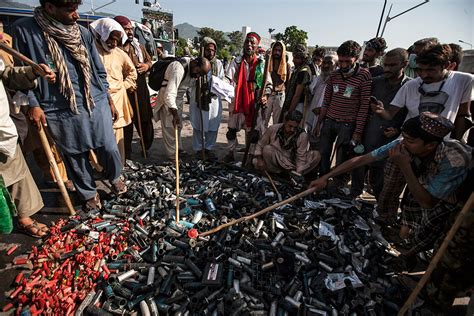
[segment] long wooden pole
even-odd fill
[[[75,211],[59,171],[56,161],[52,152],[50,146],[49,142],[45,133],[43,124],[41,123],[38,127],[38,131],[43,148],[47,156],[50,165],[61,193],[64,199],[70,215],[75,215]],[[8,53],[19,60],[26,64],[30,66],[39,74],[43,77],[47,75],[45,71],[36,63],[21,53],[2,42],[0,42],[0,49]]]
[[[399,312],[398,315],[401,316],[406,314],[408,310],[413,304],[419,293],[425,285],[429,279],[432,273],[436,267],[438,263],[444,254],[449,244],[453,238],[459,228],[465,219],[466,214],[472,209],[474,208],[474,193],[471,193],[470,197],[457,217],[454,223],[442,243],[438,250],[431,261],[423,276],[420,280]]]
[[[270,206],[253,214],[246,216],[240,218],[219,226],[203,233],[200,233],[199,236],[205,236],[213,234],[225,228],[232,226],[241,222],[250,220],[266,213],[279,207],[292,202],[296,200],[306,196],[316,191],[318,188],[310,188],[296,195],[285,200]]]
[[[196,93],[197,97],[197,102],[200,115],[201,137],[201,158],[204,163],[206,159],[205,150],[204,128],[203,109],[202,86],[205,81],[202,76],[200,76],[197,83],[197,89]],[[203,48],[201,44],[201,48],[200,55],[202,57],[204,57],[204,46]]]
[[[68,193],[65,186],[55,159],[50,147],[50,145],[45,132],[42,122],[39,126],[39,131],[38,131],[42,145],[54,174],[56,182],[59,188],[67,207],[70,215],[74,215],[76,214]]]
[[[274,190],[277,195],[279,201],[282,201],[282,196],[276,187],[276,186],[272,178],[266,169],[265,171],[264,169],[265,174],[269,180]]]
[[[2,42],[0,42],[0,49],[6,52],[21,61],[25,64],[31,66],[39,75],[43,77],[47,75],[46,74],[44,70],[36,63],[27,57],[16,50],[10,47],[6,44]]]
[[[143,133],[142,128],[141,119],[138,101],[137,93],[138,92],[134,91],[134,98],[135,102],[137,119],[138,123],[141,147],[142,149],[143,156],[146,160],[147,156],[144,141],[143,137]]]
[[[180,219],[179,217],[180,209],[180,205],[179,207],[180,201],[179,197],[180,193],[180,182],[179,161],[179,146],[178,129],[178,125],[176,125],[175,128],[175,146],[176,150],[175,154],[176,170],[176,223],[179,223]]]

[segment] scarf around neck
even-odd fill
[[[234,113],[244,113],[246,121],[246,125],[250,127],[252,126],[254,111],[255,113],[254,102],[254,88],[255,74],[258,62],[257,56],[254,56],[249,65],[249,70],[250,72],[247,81],[247,73],[245,65],[245,57],[243,57],[239,67],[239,71],[237,84],[236,88],[235,99]]]
[[[69,73],[65,59],[59,45],[60,44],[68,50],[73,58],[80,64],[80,68],[84,77],[84,87],[86,108],[90,116],[94,106],[94,101],[90,91],[91,75],[91,70],[88,51],[82,42],[80,28],[78,24],[66,25],[57,22],[47,15],[41,7],[37,7],[34,12],[34,18],[42,30],[50,53],[58,72],[58,82],[60,86],[60,92],[70,103],[70,108],[73,113],[79,114],[75,92]]]

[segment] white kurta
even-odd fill
[[[201,119],[200,112],[202,112],[203,120],[204,132],[213,131],[217,131],[220,125],[222,116],[222,101],[220,96],[216,96],[212,97],[211,103],[209,105],[209,111],[200,111],[197,104],[196,99],[196,87],[197,81],[194,81],[190,87],[190,98],[189,102],[190,106],[190,120],[193,128],[197,130],[201,130]],[[217,78],[224,79],[224,71],[222,63],[220,60],[217,60],[218,74]],[[212,85],[212,69],[208,74],[208,82]]]

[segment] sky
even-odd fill
[[[308,45],[338,46],[344,41],[350,39],[362,42],[375,36],[384,2],[384,0],[234,0],[158,0],[161,7],[174,12],[174,25],[186,22],[198,27],[210,27],[227,32],[241,30],[243,26],[249,26],[262,36],[269,37],[268,28],[275,28],[274,33],[283,32],[287,26],[294,25],[308,33]],[[438,37],[442,43],[457,43],[467,50],[471,46],[457,42],[461,40],[474,44],[474,0],[430,0],[429,2],[388,22],[384,34],[389,48],[408,47],[418,39],[426,37]],[[128,16],[136,20],[140,19],[143,0],[139,0],[141,4],[135,4],[135,0],[116,0],[116,2],[105,7],[101,11]],[[386,15],[392,2],[391,17],[425,1],[423,0],[388,0],[385,13]],[[92,3],[96,8],[111,1],[109,0],[83,0],[80,11],[90,11]],[[31,4],[38,4],[39,0],[25,0]]]

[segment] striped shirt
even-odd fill
[[[345,79],[339,70],[332,73],[327,82],[324,98],[323,107],[327,108],[327,112],[326,116],[331,119],[340,122],[355,122],[356,126],[354,132],[362,135],[367,120],[369,107],[369,101],[371,93],[371,88],[372,78],[368,70],[357,65],[353,75]]]

